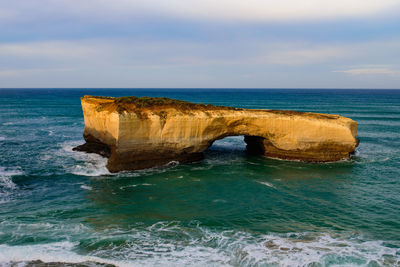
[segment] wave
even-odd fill
[[[81,142],[77,141],[71,141],[73,142],[68,142],[61,144],[61,150],[58,154],[61,156],[72,158],[74,160],[72,164],[69,164],[65,166],[66,171],[73,174],[77,175],[86,176],[94,176],[111,175],[111,174],[106,167],[107,159],[99,155],[71,150]]]
[[[81,185],[80,188],[91,191],[92,189],[92,187],[90,186],[85,185]]]
[[[11,177],[14,176],[18,175],[22,175],[25,173],[20,169],[22,168],[18,166],[16,167],[7,167],[9,168],[4,167],[0,167],[0,185],[4,187],[13,188],[15,188],[15,184],[12,182]]]
[[[19,264],[23,266],[30,264],[27,264],[36,261],[41,261],[47,263],[58,263],[53,266],[62,265],[62,263],[77,264],[84,262],[90,262],[95,263],[92,265],[96,267],[96,263],[105,264],[110,264],[118,266],[129,266],[121,262],[103,259],[93,256],[88,256],[80,255],[72,251],[73,247],[77,244],[66,241],[65,242],[61,242],[46,244],[26,246],[16,246],[0,245],[0,249],[2,252],[0,255],[0,263],[7,264],[11,266],[15,266],[15,263],[27,263],[25,264]]]
[[[174,266],[178,265],[199,266],[305,266],[348,265],[355,266],[396,265],[400,260],[398,252],[398,246],[388,245],[383,241],[377,240],[365,240],[356,233],[296,233],[278,234],[274,233],[262,235],[248,232],[228,230],[220,231],[200,226],[194,221],[189,225],[182,225],[178,222],[160,222],[147,227],[137,226],[130,230],[114,229],[105,229],[99,238],[97,247],[86,255],[79,254],[75,251],[89,251],[80,247],[80,242],[67,241],[33,245],[19,246],[0,245],[0,263],[40,260],[44,262],[64,262],[68,263],[91,262],[113,264],[117,266]],[[111,241],[124,238],[125,242],[117,244]],[[106,242],[108,237],[110,241]]]
[[[153,186],[153,184],[143,183],[141,184],[134,184],[125,186],[121,186],[120,189],[123,190],[126,188],[132,187],[143,186]]]
[[[223,199],[216,199],[211,202],[218,203],[228,203],[228,201]]]
[[[256,182],[264,185],[268,187],[275,188],[276,188],[274,185],[268,182],[260,181],[258,181]]]
[[[2,136],[0,136],[0,141],[4,141],[6,138]]]
[[[171,170],[175,167],[180,165],[178,161],[171,161],[164,165],[146,169],[134,171],[124,171],[117,173],[110,173],[106,167],[108,159],[97,154],[75,151],[71,150],[82,142],[78,141],[69,141],[60,144],[61,149],[60,149],[54,153],[53,152],[42,155],[42,159],[47,160],[54,159],[60,163],[68,173],[82,176],[99,177],[103,176],[106,177],[133,177],[165,172]],[[70,159],[70,163],[66,163],[68,158]]]
[[[17,187],[17,186],[12,180],[12,176],[22,175],[24,174],[20,167],[14,167],[8,168],[4,167],[0,167],[0,204],[4,203],[9,201],[12,194],[16,191]]]

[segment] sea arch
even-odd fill
[[[243,136],[249,151],[274,158],[312,162],[322,162],[335,161],[348,158],[358,145],[357,132],[357,123],[351,119],[336,115],[290,111],[255,109],[242,109],[199,104],[164,98],[140,98],[136,97],[116,98],[85,96],[81,99],[85,123],[84,137],[87,143],[76,149],[89,152],[102,153],[109,158],[107,168],[112,172],[124,170],[136,170],[165,164],[171,161],[188,162],[203,159],[203,153],[214,141],[230,136]]]

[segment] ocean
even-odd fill
[[[27,264],[32,266],[48,263],[86,266],[105,265],[126,266],[400,266],[400,90],[384,90],[228,89],[213,90],[209,89],[0,89],[0,265],[22,266]],[[83,143],[84,123],[79,98],[85,94],[107,96],[161,96],[202,103],[247,108],[282,109],[344,115],[357,121],[360,144],[353,159],[333,163],[311,164],[270,159],[246,154],[243,136],[230,137],[217,141],[206,151],[204,160],[189,164],[170,163],[161,167],[138,171],[110,174],[105,167],[106,160],[98,155],[72,151],[73,147]]]

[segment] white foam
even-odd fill
[[[0,167],[0,186],[4,188],[15,189],[16,185],[14,183],[11,178],[16,175],[23,175],[24,173],[21,169],[21,167],[12,167],[10,168]]]
[[[11,178],[16,175],[22,175],[23,173],[20,167],[14,167],[8,168],[4,167],[0,167],[0,186],[7,188],[9,188],[14,189],[16,186],[13,182]]]
[[[0,141],[4,141],[6,138],[2,136],[0,136]]]
[[[176,166],[180,164],[179,161],[171,161],[166,164],[164,165],[167,166]]]
[[[25,262],[34,261],[39,260],[45,262],[57,262],[78,263],[87,261],[100,263],[107,264],[113,264],[117,266],[129,266],[122,261],[115,261],[104,259],[98,258],[100,257],[80,255],[72,251],[73,248],[76,244],[66,241],[64,242],[59,242],[47,244],[36,245],[16,246],[0,245],[0,263]]]
[[[172,161],[160,167],[156,167],[140,170],[133,172],[128,172],[110,173],[106,167],[108,159],[97,154],[75,151],[71,150],[83,142],[81,141],[68,141],[60,144],[61,149],[52,153],[48,153],[42,156],[43,159],[48,159],[49,157],[54,160],[60,162],[65,170],[70,173],[77,175],[88,176],[93,177],[106,176],[102,178],[122,177],[126,176],[130,177],[135,176],[140,176],[149,174],[160,173],[171,170],[171,166],[172,167],[179,165],[179,161]],[[70,164],[65,163],[65,158],[68,158],[74,161]],[[62,161],[60,158],[64,158]]]
[[[79,145],[79,142],[66,142],[61,145],[61,150],[58,154],[65,157],[73,158],[75,162],[70,166],[65,166],[66,170],[71,173],[76,175],[89,176],[93,177],[94,176],[111,175],[111,174],[106,167],[107,162],[107,158],[105,158],[99,155],[91,153],[80,152],[71,150],[76,146]]]
[[[81,188],[86,190],[90,190],[89,191],[93,189],[91,188],[93,187],[85,185],[81,185],[80,189]]]
[[[212,165],[208,162],[210,164],[208,164],[204,166],[197,167],[193,167],[190,169],[194,171],[201,170],[209,170],[214,166]]]
[[[268,187],[275,188],[276,188],[273,184],[263,181],[256,181],[259,183],[264,185]]]
[[[366,241],[354,234],[320,233],[298,233],[258,235],[253,233],[236,231],[220,231],[204,228],[195,222],[189,227],[173,222],[160,222],[148,227],[134,227],[130,230],[112,229],[105,229],[103,234],[111,238],[123,238],[128,240],[122,244],[103,246],[87,255],[80,255],[75,252],[79,242],[60,242],[44,244],[17,246],[0,245],[0,263],[40,260],[44,262],[62,262],[77,263],[87,261],[113,264],[119,266],[242,266],[323,266],[336,264],[341,266],[394,265],[400,260],[400,256],[395,248],[385,246],[383,241]]]
[[[143,184],[136,184],[124,186],[120,187],[121,191],[122,190],[126,188],[132,187],[143,186],[151,186],[154,184],[141,183]]]
[[[0,167],[0,203],[5,203],[9,201],[11,196],[15,191],[17,188],[16,184],[12,181],[12,177],[18,175],[23,175],[23,172],[20,167],[10,167],[8,168],[4,167]]]
[[[197,226],[189,229],[181,227],[173,222],[158,223],[150,227],[145,231],[129,234],[135,237],[125,248],[114,248],[113,257],[127,259],[131,264],[170,266],[174,265],[197,266],[267,266],[271,265],[286,266],[307,266],[320,263],[324,266],[335,262],[346,266],[355,265],[361,261],[363,266],[374,262],[381,264],[389,259],[398,261],[400,257],[397,253],[397,249],[383,246],[383,241],[365,241],[352,237],[337,236],[326,233],[319,234],[311,233],[296,233],[281,235],[275,234],[256,236],[252,233],[229,231],[217,232]],[[182,236],[186,237],[182,240],[170,240],[171,236]]]
[[[255,165],[262,165],[260,163],[256,163],[248,161],[247,162],[248,164]]]
[[[223,199],[216,199],[211,202],[218,203],[225,203],[229,202]]]
[[[278,264],[281,266],[308,266],[317,263],[324,265],[336,258],[338,262],[342,261],[347,258],[347,262],[341,264],[348,266],[348,265],[359,266],[353,261],[356,259],[364,261],[366,265],[373,262],[382,264],[387,256],[397,258],[396,262],[400,257],[396,253],[396,249],[385,247],[382,245],[382,241],[372,241],[364,242],[360,240],[355,240],[340,238],[335,238],[326,233],[322,234],[311,234],[306,233],[302,234],[289,234],[285,236],[269,235],[260,238],[258,242],[245,243],[242,254],[247,255],[239,262],[245,265]]]

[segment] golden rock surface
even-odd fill
[[[309,162],[327,162],[348,159],[358,145],[357,132],[357,123],[349,118],[335,115],[289,111],[241,109],[198,104],[163,98],[116,98],[85,96],[81,98],[85,124],[84,137],[87,143],[77,148],[77,150],[99,153],[109,157],[107,168],[112,172],[141,169],[165,164],[171,161],[188,162],[201,159],[204,151],[216,140],[229,136],[244,135],[248,151],[279,159],[299,160]],[[102,147],[106,152],[100,153]]]

